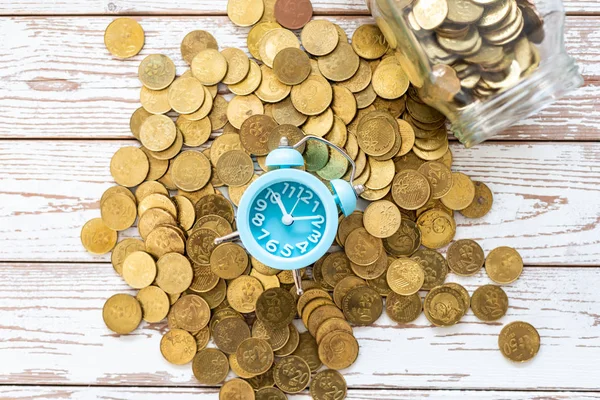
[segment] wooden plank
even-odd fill
[[[175,0],[167,2],[158,0],[57,0],[51,2],[40,0],[19,0],[0,4],[0,15],[37,15],[76,14],[80,15],[91,14],[103,14],[110,15],[125,14],[198,15],[226,14],[227,0],[195,1]],[[365,0],[312,0],[314,10],[316,14],[368,14]],[[571,13],[600,13],[600,6],[595,0],[564,0],[565,10]]]
[[[526,263],[532,265],[600,265],[600,212],[597,206],[600,202],[600,171],[597,166],[600,155],[600,143],[535,143],[524,145],[513,143],[490,143],[468,150],[457,144],[451,145],[455,160],[454,168],[488,184],[495,195],[494,208],[484,219],[470,220],[457,215],[457,238],[474,238],[488,251],[498,246],[512,246],[519,249]],[[94,258],[85,251],[79,241],[80,229],[87,220],[99,216],[99,200],[103,192],[114,184],[109,172],[110,159],[116,150],[125,145],[133,145],[134,141],[0,141],[0,243],[0,260],[21,261],[79,261],[108,260],[107,256]],[[137,235],[137,231],[133,228],[121,234],[121,238]]]
[[[136,79],[139,61],[149,54],[162,51],[176,62],[179,75],[188,68],[181,58],[178,46],[185,34],[194,29],[205,29],[215,34],[222,47],[238,47],[246,49],[247,28],[236,27],[225,17],[196,18],[188,17],[159,18],[153,17],[139,17],[146,31],[146,46],[141,55],[129,60],[122,61],[110,57],[103,44],[103,31],[112,17],[21,17],[17,18],[0,18],[0,33],[16,39],[0,42],[0,110],[0,138],[130,138],[129,117],[139,105],[140,82]],[[597,34],[597,18],[568,17],[566,40],[569,51],[579,62],[588,85],[498,137],[501,140],[600,140],[600,86],[600,38]],[[333,17],[349,34],[362,24],[372,22],[371,17]],[[206,4],[211,2],[194,2]]]
[[[214,400],[218,393],[217,389],[193,388],[146,388],[138,387],[126,388],[104,387],[82,387],[68,386],[54,387],[32,386],[5,386],[0,394],[0,400],[51,400],[65,398],[76,400],[104,400],[108,398],[112,400],[161,400],[167,397],[173,400]],[[350,400],[408,400],[417,399],[440,400],[459,400],[463,399],[494,400],[508,399],[515,400],[555,400],[576,398],[581,400],[600,399],[600,394],[589,392],[528,392],[506,391],[412,390],[362,390],[350,389],[346,398]],[[289,400],[311,400],[307,392],[293,395],[287,395]]]
[[[355,327],[355,334],[360,344],[360,354],[356,363],[343,373],[351,388],[531,390],[599,390],[600,322],[599,268],[527,267],[518,282],[505,287],[510,305],[507,315],[498,322],[482,323],[470,311],[457,326],[435,329],[422,314],[414,323],[399,326],[384,315],[372,327]],[[101,317],[101,309],[106,299],[115,293],[126,292],[134,294],[108,264],[25,264],[0,263],[0,291],[2,318],[0,322],[0,353],[6,362],[0,364],[0,384],[110,386],[197,386],[189,365],[171,366],[160,356],[159,345],[161,335],[166,332],[165,324],[145,324],[129,336],[113,335],[105,326]],[[497,336],[504,324],[517,320],[529,321],[540,331],[542,347],[537,357],[528,364],[515,364],[505,359],[498,350]],[[482,270],[476,277],[464,278],[449,275],[448,280],[461,282],[471,294],[478,286],[491,282]]]

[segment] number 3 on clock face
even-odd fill
[[[291,178],[296,171],[287,170],[288,179],[276,179],[257,188],[251,198],[241,198],[240,211],[248,207],[245,216],[238,212],[238,218],[246,218],[238,221],[238,227],[243,243],[254,257],[268,266],[279,269],[295,269],[304,267],[314,262],[324,254],[331,245],[337,229],[337,207],[332,195],[320,181],[302,171],[297,171],[315,180],[314,185],[310,179],[296,180]],[[272,178],[272,172],[264,176]],[[259,183],[258,179],[253,185]]]

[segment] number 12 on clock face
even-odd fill
[[[326,224],[326,214],[322,199],[313,191],[299,183],[283,181],[269,186],[258,193],[251,204],[249,216],[249,222],[250,230],[260,246],[273,255],[286,258],[302,256],[310,252],[317,246],[323,237]],[[277,268],[276,264],[272,267]]]

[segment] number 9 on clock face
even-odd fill
[[[337,208],[333,196],[325,186],[315,178],[313,185],[310,179],[304,183],[293,180],[279,180],[261,187],[246,201],[248,209],[243,216],[238,213],[238,218],[245,218],[245,221],[238,221],[238,227],[244,244],[250,253],[260,261],[274,268],[281,269],[295,269],[304,267],[314,262],[327,251],[331,245],[337,229]],[[330,234],[333,227],[333,236]],[[240,209],[244,206],[241,202]]]

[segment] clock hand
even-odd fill
[[[321,219],[324,217],[320,215],[316,215],[314,216],[308,216],[296,217],[292,217],[292,220],[295,221],[299,221],[312,220]]]
[[[300,196],[299,196],[291,211],[290,210],[290,215],[294,215],[293,214],[295,210],[295,209],[299,203],[300,199]]]
[[[272,196],[273,197],[275,198],[277,204],[282,212],[283,216],[289,215],[285,209],[285,208],[282,202],[281,197],[278,193],[273,193]]]

